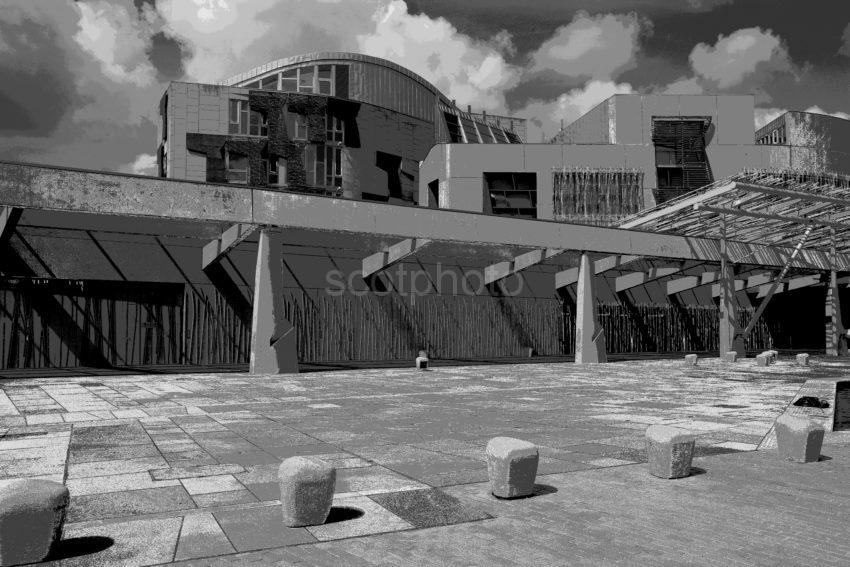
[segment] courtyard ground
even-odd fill
[[[288,375],[206,374],[0,379],[0,479],[39,477],[65,482],[72,494],[64,538],[52,565],[313,565],[848,565],[850,554],[850,440],[842,433],[829,434],[821,462],[802,465],[779,461],[774,450],[755,450],[807,379],[843,377],[850,364],[814,358],[810,367],[796,367],[787,358],[768,368],[757,368],[751,358],[732,365],[704,358],[696,368],[687,368],[678,360],[642,360],[580,366],[568,362],[406,369],[357,370]],[[293,455],[319,455],[338,468],[334,509],[326,525],[293,529],[281,527],[276,474],[280,460]],[[487,493],[484,447],[497,434],[538,443],[541,455],[535,496],[518,500],[498,500]],[[658,480],[646,472],[643,435],[648,424],[677,424],[699,434],[693,476],[679,480]]]

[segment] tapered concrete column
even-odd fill
[[[298,372],[298,364],[295,327],[285,316],[283,297],[283,239],[280,233],[262,229],[260,234],[257,257],[252,315],[252,330],[250,364],[250,373],[267,374],[294,373]]]
[[[726,243],[726,229],[725,218],[722,218],[721,223],[722,238],[720,243],[721,255],[721,263],[719,277],[720,294],[719,299],[719,345],[720,357],[724,358],[728,352],[733,351],[741,357],[745,357],[746,351],[745,343],[742,333],[743,329],[738,318],[738,306],[735,287],[735,276],[733,263],[729,262]]]
[[[589,256],[585,253],[581,257],[577,286],[577,296],[576,303],[577,307],[575,345],[575,362],[579,364],[607,362],[607,355],[604,334],[603,330],[599,324],[596,312],[596,300],[594,280],[594,266]]]
[[[842,321],[842,313],[837,280],[837,275],[835,271],[831,271],[829,283],[827,289],[825,310],[826,322],[826,354],[829,356],[846,356],[848,353],[847,341],[844,336],[845,330]]]

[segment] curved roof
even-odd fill
[[[402,66],[388,60],[363,54],[348,52],[313,52],[276,60],[254,68],[244,73],[233,76],[221,82],[221,84],[232,86],[248,81],[270,72],[293,65],[315,61],[329,60],[336,61],[352,61],[363,62],[381,66],[391,69],[400,73],[419,83],[440,96],[447,104],[450,100],[431,83],[419,75]]]

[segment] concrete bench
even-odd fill
[[[319,458],[298,456],[285,459],[279,467],[280,498],[284,525],[290,527],[321,525],[326,521],[331,509],[335,487],[336,471],[334,467]]]
[[[0,488],[0,565],[5,566],[40,562],[44,560],[61,540],[66,511],[69,501],[69,491],[65,485],[53,481],[33,479],[14,480]]]
[[[762,367],[766,367],[771,364],[771,360],[770,356],[766,353],[761,353],[756,356],[756,362],[757,366]]]
[[[486,450],[487,467],[491,493],[499,498],[514,498],[532,495],[539,461],[538,447],[532,443],[517,439],[506,437],[495,437],[488,442]]]
[[[734,363],[737,361],[738,353],[735,351],[729,351],[725,354],[724,359],[725,361],[730,363]]]
[[[646,429],[646,449],[649,471],[654,476],[666,479],[688,477],[690,472],[695,443],[695,435],[684,429],[676,427],[663,425],[652,425]]]
[[[809,355],[806,353],[801,353],[796,355],[796,362],[798,366],[808,366]]]
[[[685,366],[690,366],[692,367],[697,365],[698,356],[695,354],[689,354],[685,355],[684,360]]]
[[[801,463],[805,463],[818,461],[824,437],[825,431],[823,427],[815,422],[805,418],[784,414],[777,419],[775,424],[778,452],[782,459]]]

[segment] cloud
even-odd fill
[[[755,129],[758,130],[787,111],[786,109],[773,107],[771,108],[764,108],[756,107],[754,117]]]
[[[155,69],[146,56],[150,43],[150,32],[146,21],[140,21],[136,12],[128,12],[125,6],[99,1],[97,2],[79,2],[75,4],[81,15],[79,22],[79,30],[74,36],[74,40],[100,63],[104,74],[117,82],[143,87],[151,84],[155,76]]]
[[[118,168],[118,171],[140,175],[156,176],[158,169],[157,155],[143,153],[137,156],[133,162],[125,165]]]
[[[748,77],[759,71],[761,75],[795,71],[786,47],[779,37],[770,30],[763,31],[757,27],[737,30],[728,36],[719,35],[716,43],[712,46],[705,43],[698,43],[691,52],[689,59],[694,72],[702,78],[715,84],[719,89],[725,89],[739,85]]]
[[[551,139],[560,130],[561,120],[565,126],[571,123],[608,98],[616,94],[629,94],[634,92],[631,84],[606,81],[591,80],[584,87],[572,89],[552,101],[543,101],[535,100],[531,101],[523,108],[517,111],[517,115],[528,119],[528,133],[526,141],[534,143]]]
[[[458,104],[491,111],[504,111],[504,91],[517,84],[520,74],[520,69],[506,62],[505,55],[512,52],[513,46],[507,32],[502,32],[487,42],[477,41],[461,33],[444,18],[433,19],[423,14],[409,15],[405,2],[395,0],[374,15],[374,29],[356,37],[360,52],[394,61],[419,74],[431,82],[449,98],[457,100]]]
[[[678,95],[697,94],[702,94],[704,91],[703,87],[698,79],[694,77],[683,77],[661,89],[661,94],[674,94]]]
[[[842,35],[842,44],[837,53],[850,57],[850,23],[845,28]]]
[[[550,71],[569,77],[582,77],[598,79],[608,79],[634,66],[636,54],[639,48],[638,39],[642,29],[642,25],[636,14],[610,14],[591,16],[586,12],[579,11],[570,23],[557,29],[554,35],[540,46],[532,55],[531,73]],[[651,31],[651,24],[643,22],[644,33]]]
[[[831,113],[827,111],[816,105],[808,108],[803,112],[825,115],[843,119],[850,120],[850,114],[840,111],[838,111]]]

